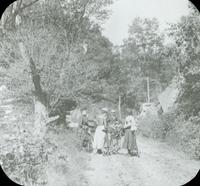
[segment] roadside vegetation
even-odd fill
[[[8,93],[0,95],[1,102],[0,113],[0,132],[2,136],[0,143],[0,154],[2,166],[7,174],[17,182],[25,185],[38,184],[42,185],[55,186],[54,180],[60,180],[59,186],[78,185],[81,178],[83,185],[87,183],[82,172],[86,169],[87,155],[80,151],[80,142],[75,133],[66,128],[65,116],[66,112],[72,110],[74,106],[80,109],[99,105],[106,105],[110,107],[121,108],[122,116],[127,107],[140,112],[141,103],[147,102],[147,76],[149,79],[151,96],[149,102],[156,102],[158,95],[168,87],[175,76],[182,77],[179,87],[179,95],[175,103],[174,108],[158,117],[149,116],[140,121],[140,133],[146,136],[163,139],[189,153],[195,158],[200,159],[200,80],[200,22],[199,13],[193,6],[189,6],[190,14],[181,18],[177,24],[170,24],[167,30],[161,34],[158,20],[146,18],[135,18],[129,26],[129,37],[125,39],[122,46],[114,46],[102,33],[102,25],[109,16],[112,0],[73,0],[69,1],[63,0],[35,0],[18,0],[5,11],[0,24],[0,85],[6,85]],[[65,99],[70,100],[72,104],[62,109]],[[54,121],[51,116],[58,112],[59,120]],[[14,107],[6,113],[7,105]],[[11,103],[3,103],[3,101],[12,99]],[[50,121],[54,123],[53,127],[48,125]],[[171,43],[167,42],[170,38]]]

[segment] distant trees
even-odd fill
[[[173,76],[169,70],[171,65],[169,55],[168,55],[170,48],[167,47],[164,42],[164,35],[160,32],[159,27],[159,23],[155,18],[149,19],[135,18],[129,28],[129,37],[124,42],[121,55],[122,61],[120,68],[122,76],[123,85],[124,95],[129,101],[124,101],[130,103],[130,100],[134,100],[131,105],[138,107],[139,102],[143,102],[147,100],[147,83],[146,78],[148,77],[150,78],[151,98],[155,98],[159,92]],[[168,73],[165,72],[168,71]]]

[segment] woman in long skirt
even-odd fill
[[[135,156],[139,156],[138,153],[138,149],[136,141],[136,132],[137,128],[135,120],[132,114],[132,112],[130,109],[128,112],[128,116],[126,117],[124,126],[125,134],[124,139],[123,148],[126,148],[128,150],[128,154],[132,156],[137,155]]]
[[[96,153],[96,152],[101,154],[103,152],[105,141],[106,133],[104,132],[105,128],[106,119],[105,114],[103,114],[99,116],[98,119],[98,125],[97,127],[94,135],[93,148],[94,153]]]

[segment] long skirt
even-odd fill
[[[105,136],[105,132],[103,132],[104,128],[104,126],[98,126],[96,129],[94,136],[93,147],[94,150],[102,149],[101,150],[104,148]]]
[[[131,129],[126,129],[125,132],[124,140],[123,144],[123,148],[125,148],[129,150],[137,153],[138,151],[138,149],[136,141],[136,133],[135,131],[131,131]]]

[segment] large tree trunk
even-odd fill
[[[49,121],[48,114],[48,103],[46,94],[42,89],[40,80],[40,76],[33,60],[29,55],[26,50],[23,43],[19,43],[20,50],[23,58],[31,69],[31,75],[35,90],[34,99],[34,112],[35,116],[34,121],[33,132],[37,138],[43,138],[45,134],[46,130],[46,125]]]

